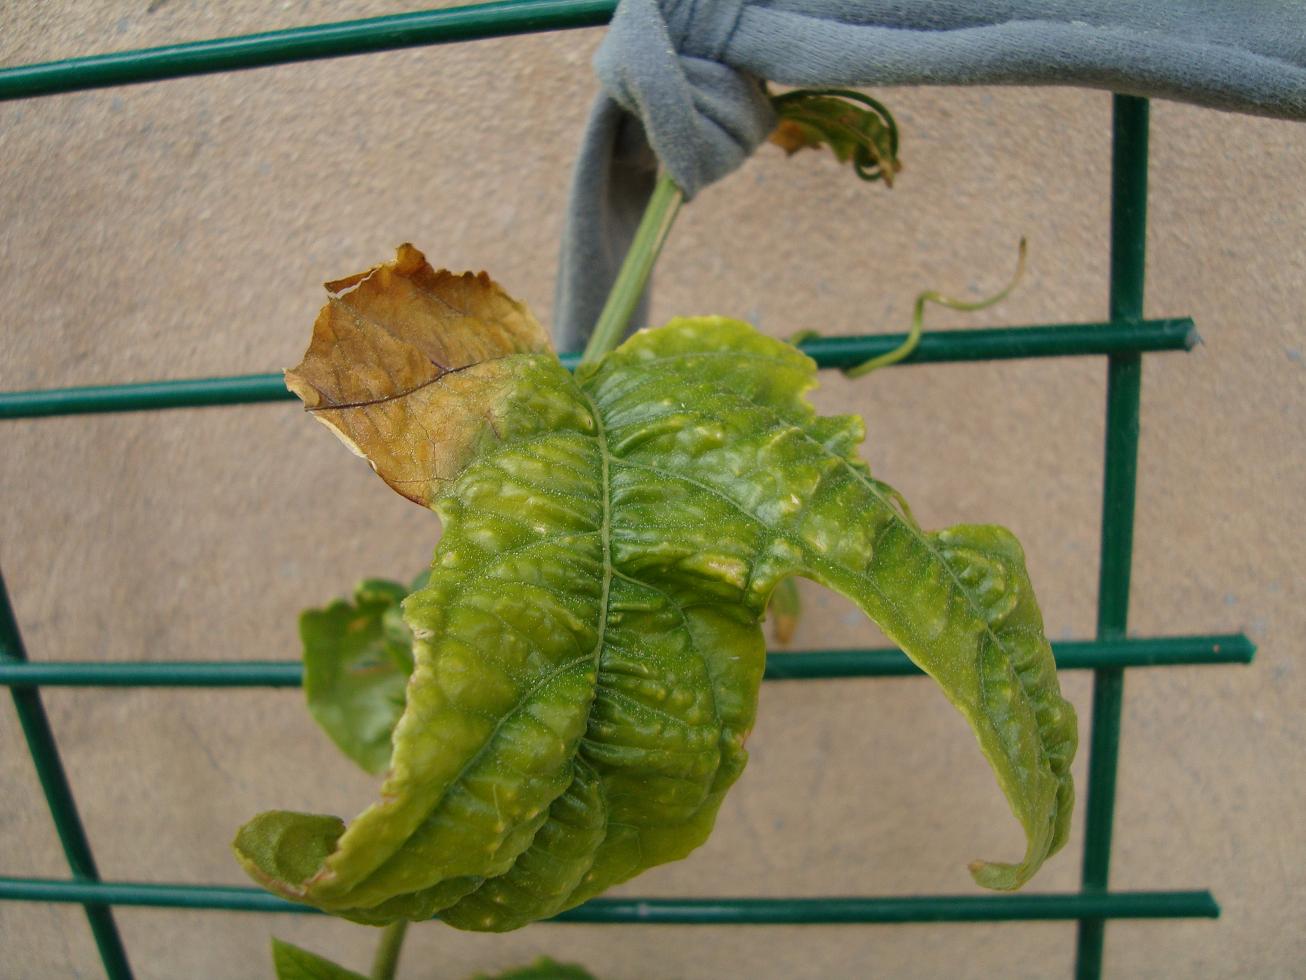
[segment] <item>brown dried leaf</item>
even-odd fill
[[[819,138],[814,138],[812,132],[793,120],[781,119],[769,138],[769,142],[781,148],[787,156],[791,156],[801,150],[819,145]]]
[[[433,500],[436,483],[458,471],[482,431],[467,421],[484,418],[492,428],[496,409],[512,384],[513,370],[502,360],[511,355],[550,352],[548,336],[532,314],[483,273],[458,275],[432,269],[421,252],[408,243],[399,247],[394,261],[325,285],[331,297],[317,318],[309,347],[301,364],[285,372],[287,387],[355,453],[367,459],[379,476],[400,494],[425,506]]]

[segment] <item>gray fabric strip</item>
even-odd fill
[[[775,126],[762,79],[789,85],[1057,85],[1087,87],[1286,119],[1306,120],[1306,0],[833,0],[621,0],[594,64],[604,90],[590,117],[573,182],[555,297],[554,336],[559,350],[579,350],[591,331],[651,191],[659,161],[689,197],[740,166]]]

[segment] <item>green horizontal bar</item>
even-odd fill
[[[1087,915],[1111,919],[1172,918],[1219,918],[1220,907],[1209,891],[1143,892],[954,896],[867,897],[792,899],[598,899],[556,917],[554,921],[571,923],[720,925],[843,924],[1057,920],[1072,920]]]
[[[28,662],[0,658],[0,686],[201,687],[296,687],[302,683],[302,667],[298,661],[252,662],[128,662],[106,663],[64,662]],[[1099,641],[1067,641],[1052,644],[1059,669],[1078,669],[1250,663],[1256,647],[1242,634]],[[914,675],[921,671],[896,648],[769,652],[765,677],[769,680],[791,680]]]
[[[709,925],[767,924],[955,922],[1032,920],[1070,920],[1087,916],[1106,918],[1217,918],[1221,910],[1209,891],[1142,892],[951,896],[790,898],[768,899],[597,899],[557,917],[554,921],[569,923],[681,924]],[[61,903],[88,902],[112,905],[314,914],[319,910],[282,899],[252,887],[112,882],[86,882],[0,877],[0,900]]]
[[[318,25],[6,68],[0,71],[0,101],[335,57],[543,31],[599,26],[609,22],[617,0],[511,0]]]
[[[1222,635],[1167,637],[1105,641],[1064,641],[1051,643],[1059,670],[1096,669],[1106,667],[1144,667],[1251,663],[1256,648],[1244,634]],[[920,669],[895,647],[867,650],[818,650],[803,652],[768,652],[765,677],[769,680],[793,680],[888,676],[908,676],[921,673]]]
[[[1198,337],[1189,317],[1146,321],[1138,325],[1105,323],[1065,324],[973,330],[936,331],[924,334],[917,349],[900,364],[1108,354],[1122,352],[1150,352],[1192,349]],[[280,374],[267,374],[9,392],[0,393],[0,419],[211,406],[294,400]],[[896,348],[907,335],[899,333],[813,339],[799,346],[823,368],[848,368]],[[573,369],[579,354],[563,354],[561,360]]]
[[[302,665],[300,661],[200,662],[34,662],[22,663],[0,659],[0,686],[21,687],[40,686],[103,687],[173,687],[226,688],[267,687],[274,688],[302,686]]]
[[[45,416],[244,404],[291,400],[295,397],[285,388],[283,376],[279,374],[252,375],[80,387],[0,393],[0,419]]]
[[[923,334],[914,352],[896,365],[931,363],[1191,350],[1199,340],[1192,318],[1183,317],[1132,322],[1101,322],[933,331]],[[799,344],[823,368],[851,368],[870,358],[895,350],[907,338],[905,333],[819,338]]]

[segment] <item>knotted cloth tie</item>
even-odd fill
[[[775,121],[761,80],[801,86],[928,85],[1069,85],[1175,100],[1221,109],[1288,119],[1306,119],[1306,0],[784,0],[621,0],[594,63],[604,91],[593,108],[575,172],[555,295],[554,330],[558,350],[579,350],[593,327],[653,188],[659,161],[689,198],[740,165],[771,131]]]

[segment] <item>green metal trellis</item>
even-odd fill
[[[599,923],[760,924],[1074,920],[1078,925],[1077,976],[1100,977],[1107,919],[1216,917],[1220,909],[1208,891],[1110,892],[1108,884],[1125,667],[1251,662],[1255,647],[1241,634],[1140,639],[1126,637],[1136,478],[1142,353],[1190,349],[1195,338],[1191,319],[1142,320],[1148,159],[1148,102],[1142,98],[1114,96],[1109,321],[928,333],[907,363],[1094,355],[1108,357],[1107,423],[1097,633],[1096,640],[1053,644],[1060,668],[1095,671],[1081,890],[1067,894],[781,899],[598,899],[558,917],[558,921]],[[114,905],[302,913],[314,911],[249,887],[101,882],[39,693],[39,686],[150,687],[292,687],[302,682],[299,662],[30,663],[0,577],[0,684],[8,685],[72,874],[69,880],[0,877],[0,899],[83,904],[106,972],[115,980],[133,975],[111,911]],[[5,100],[383,50],[607,23],[616,0],[506,0],[498,2],[0,69],[0,100]],[[0,419],[236,404],[290,399],[279,374],[0,393]],[[902,675],[917,671],[898,650],[881,649],[770,654],[766,677],[771,680]],[[901,335],[815,339],[802,346],[824,368],[848,366],[897,347]]]

